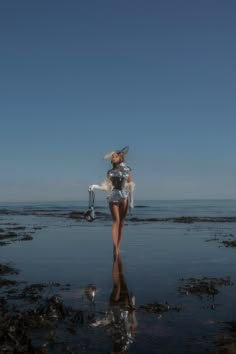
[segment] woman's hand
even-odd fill
[[[109,191],[110,189],[110,182],[109,184],[108,180],[104,181],[101,185],[94,184],[89,186],[88,189],[89,192],[94,190],[95,189],[106,191]]]
[[[90,185],[88,188],[88,190],[89,192],[94,190],[95,189],[95,185]]]

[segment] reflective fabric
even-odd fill
[[[115,190],[112,190],[110,194],[108,195],[107,199],[109,203],[117,203],[122,199],[126,199],[128,197],[128,193],[127,191],[123,191],[117,190],[113,189]]]
[[[127,188],[127,184],[129,176],[130,171],[131,173],[131,168],[127,166],[123,163],[122,163],[108,171],[107,176],[110,180],[112,184],[112,189],[108,197],[108,201],[114,203],[118,202],[122,199],[126,199],[127,198],[129,193]]]

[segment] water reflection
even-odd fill
[[[96,316],[96,320],[91,324],[94,327],[104,327],[106,334],[112,339],[112,353],[127,353],[130,346],[134,341],[137,324],[135,313],[135,298],[133,294],[129,292],[125,278],[123,265],[120,254],[114,257],[112,268],[113,289],[112,289],[109,301],[109,307],[102,317]],[[91,305],[95,305],[95,299],[96,288],[90,285],[87,289],[87,298],[89,298]]]
[[[85,289],[84,291],[85,295],[91,304],[94,304],[95,300],[96,290],[96,286],[93,284],[89,284]]]
[[[111,323],[112,324],[110,334],[112,338],[112,351],[115,353],[126,353],[130,345],[134,340],[136,327],[137,327],[137,321],[135,315],[135,296],[129,293],[125,278],[123,264],[120,255],[116,255],[114,259],[112,271],[113,283],[113,289],[110,298],[110,310],[112,318]]]

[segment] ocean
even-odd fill
[[[11,279],[32,284],[49,284],[44,296],[50,296],[56,292],[68,307],[79,308],[87,313],[84,325],[78,328],[78,337],[66,337],[71,348],[76,348],[78,338],[83,342],[87,353],[101,353],[118,352],[141,353],[200,353],[209,352],[216,353],[226,335],[233,341],[229,323],[236,321],[236,311],[234,307],[236,274],[235,242],[236,238],[236,200],[135,201],[135,209],[128,211],[119,260],[113,258],[111,232],[112,221],[106,201],[95,200],[96,219],[91,223],[86,221],[83,216],[88,207],[88,202],[0,203],[0,229],[11,229],[25,227],[24,231],[34,238],[30,241],[23,241],[17,238],[2,240],[1,255],[1,263],[10,264],[20,272],[16,275],[10,275]],[[122,294],[127,293],[135,299],[135,305],[131,315],[117,305],[115,315],[111,303],[111,297],[119,287],[124,289]],[[96,295],[91,299],[87,293],[91,285],[96,289]],[[55,283],[62,284],[57,289],[53,288]],[[51,347],[50,353],[57,352]],[[121,310],[117,316],[117,306]],[[123,328],[117,329],[118,324]]]
[[[236,216],[236,199],[213,199],[207,200],[135,200],[135,206],[134,210],[136,214],[140,208],[144,209],[148,208],[148,212],[150,212],[149,217],[156,216],[166,217],[179,216],[220,216],[222,215],[227,216]],[[0,202],[0,209],[8,208],[13,210],[23,208],[23,209],[32,208],[59,209],[57,210],[63,209],[70,211],[86,209],[89,201],[70,201],[48,202]],[[95,207],[103,208],[107,208],[107,202],[104,200],[95,200]]]

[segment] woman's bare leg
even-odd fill
[[[117,254],[119,253],[119,227],[120,223],[119,206],[116,204],[110,203],[109,205],[113,220],[112,230],[112,234],[114,249],[114,253]]]
[[[119,207],[119,224],[118,241],[118,249],[120,248],[120,244],[122,239],[124,226],[126,216],[128,208],[128,200],[126,199],[121,201],[120,200]]]

